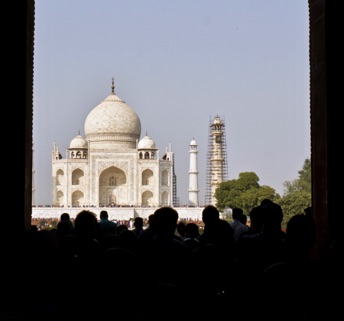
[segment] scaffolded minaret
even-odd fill
[[[189,195],[189,206],[193,206],[198,207],[199,205],[199,199],[198,194],[199,196],[198,181],[198,167],[197,156],[198,152],[197,147],[198,146],[195,140],[193,139],[190,143],[190,147],[189,151],[190,155],[189,174],[189,187],[188,191]]]
[[[223,120],[219,116],[215,116],[215,118],[210,120],[209,128],[208,145],[207,161],[206,176],[206,186],[205,201],[205,205],[210,205],[208,204],[216,205],[215,192],[217,187],[224,181],[228,180],[228,168],[227,155],[226,142],[225,125]]]

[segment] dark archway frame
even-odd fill
[[[337,52],[341,52],[335,31],[340,31],[337,24],[342,20],[334,17],[340,10],[338,2],[322,0],[308,0],[309,9],[310,71],[310,111],[312,182],[313,211],[317,226],[317,242],[316,253],[319,258],[326,256],[332,248],[342,247],[342,238],[343,216],[339,194],[340,178],[339,159],[340,145],[334,144],[340,137],[340,120],[338,107],[341,101],[334,84],[340,79],[336,74],[339,61],[335,56]],[[33,91],[35,8],[35,0],[7,2],[4,14],[12,24],[11,31],[2,38],[4,51],[4,73],[3,80],[5,88],[3,99],[7,98],[12,102],[3,108],[3,127],[2,143],[5,168],[3,186],[5,188],[3,200],[4,208],[2,215],[3,232],[1,236],[13,238],[13,231],[22,232],[30,229],[31,223],[32,188],[33,112]],[[5,124],[7,120],[11,120],[10,124]]]

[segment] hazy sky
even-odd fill
[[[177,193],[181,203],[188,203],[189,144],[193,138],[198,142],[199,202],[204,205],[209,123],[216,114],[225,120],[229,179],[237,179],[240,172],[255,172],[260,179],[259,184],[271,186],[283,196],[283,182],[296,180],[305,160],[310,157],[309,64],[308,0],[73,0],[36,0],[35,19],[34,97],[34,164],[35,204],[52,204],[52,150],[55,141],[64,157],[71,141],[79,132],[84,136],[84,123],[89,112],[111,93],[111,79],[115,78],[115,91],[139,116],[142,128],[141,139],[146,133],[155,141],[161,156],[170,142],[175,155],[175,167],[177,178]]]

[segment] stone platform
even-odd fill
[[[75,218],[77,214],[81,211],[85,209],[94,212],[99,219],[99,214],[101,210],[107,210],[109,214],[109,220],[128,220],[132,218],[138,217],[146,218],[156,210],[156,208],[150,207],[84,207],[32,207],[32,219],[45,218],[59,218],[61,214],[65,212],[69,213],[71,218]],[[192,220],[202,220],[202,213],[203,207],[175,207],[179,215],[179,219]]]

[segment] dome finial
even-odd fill
[[[115,88],[114,81],[114,77],[112,77],[112,81],[111,92],[113,94],[115,94]]]

